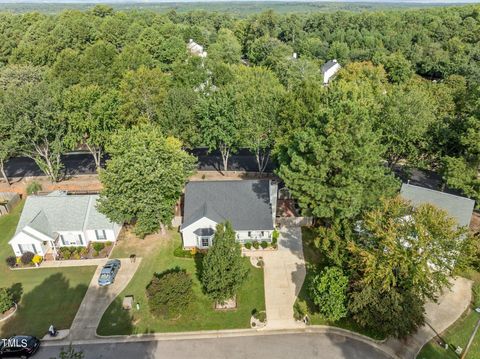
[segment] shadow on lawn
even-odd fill
[[[31,291],[22,296],[23,288],[21,283],[16,283],[10,288],[15,298],[19,300],[18,305],[18,309],[14,316],[1,326],[0,337],[7,337],[11,335],[34,335],[41,338],[48,330],[51,323],[59,329],[69,328],[79,306],[87,289],[87,285],[79,285],[74,288],[70,287],[69,282],[61,273],[57,273],[47,278]]]
[[[134,318],[132,314],[136,309],[136,302],[134,303],[133,308],[129,310],[125,310],[123,307],[123,296],[119,296],[112,302],[107,310],[104,314],[97,329],[97,334],[105,336],[112,335],[126,335],[133,334],[133,326]]]

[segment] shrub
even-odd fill
[[[257,266],[262,268],[264,267],[264,263],[263,259],[261,259],[257,261]]]
[[[258,320],[263,323],[265,323],[267,318],[266,317],[266,312],[264,311],[259,311],[261,312],[256,311],[254,314],[254,317]]]
[[[4,313],[12,307],[14,303],[12,294],[9,289],[5,288],[0,288],[0,313]]]
[[[112,246],[113,243],[110,241],[106,241],[105,244],[106,247],[108,247]]]
[[[268,243],[266,241],[262,241],[260,244],[260,246],[264,249],[266,249],[268,247]]]
[[[348,285],[348,277],[344,275],[342,269],[338,267],[325,267],[320,273],[313,276],[310,283],[310,294],[313,301],[319,308],[320,312],[325,319],[329,321],[336,321],[346,316],[347,315],[346,300],[347,298],[346,293]]]
[[[190,305],[193,300],[193,291],[192,287],[193,283],[191,278],[187,272],[179,268],[175,268],[159,274],[155,274],[152,280],[146,289],[150,311],[155,315],[161,316],[167,319],[178,316]]]
[[[15,266],[17,263],[17,258],[14,256],[10,256],[6,258],[6,263],[10,268],[15,267]]]
[[[245,248],[247,249],[251,249],[252,247],[252,243],[250,242],[246,242],[244,245]]]
[[[101,242],[97,242],[93,243],[93,248],[96,254],[98,255],[100,251],[104,249],[105,248],[105,244]]]
[[[42,190],[42,186],[39,182],[35,181],[31,181],[27,186],[26,191],[27,189],[27,194],[30,195],[35,194]]]
[[[475,283],[473,286],[472,291],[473,289],[473,304],[475,308],[479,308],[480,306],[480,283]]]
[[[307,304],[305,301],[297,300],[294,305],[294,318],[299,321],[304,319],[304,318],[308,313],[308,309]]]
[[[275,229],[272,234],[272,244],[276,244],[278,240],[279,236],[279,231]]]
[[[30,252],[24,252],[21,257],[21,261],[24,265],[28,265],[28,264],[32,263],[32,261],[34,257],[34,253]]]
[[[253,240],[252,245],[255,249],[259,249],[259,245],[258,241],[254,241]]]
[[[43,261],[43,257],[42,256],[35,254],[32,260],[32,262],[35,264],[39,264]]]
[[[191,250],[184,250],[182,246],[175,248],[173,253],[175,257],[186,258],[192,258],[194,255]]]

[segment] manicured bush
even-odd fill
[[[27,194],[30,195],[35,194],[42,190],[42,186],[39,182],[33,181],[27,185],[26,191],[27,189]]]
[[[21,258],[21,262],[25,265],[31,264],[34,257],[34,253],[30,252],[26,252],[22,254]]]
[[[308,307],[306,302],[305,301],[297,300],[294,305],[294,318],[299,321],[304,319],[304,318],[308,313]]]
[[[253,240],[252,245],[255,249],[259,249],[259,242],[258,241],[254,241]]]
[[[12,294],[9,289],[5,288],[0,288],[0,313],[3,313],[10,309],[14,304]]]
[[[259,311],[261,312],[256,312],[254,315],[254,317],[258,320],[263,323],[265,323],[267,318],[266,316],[266,312],[264,311]]]
[[[108,247],[112,246],[113,242],[110,241],[106,241],[105,244],[106,247]]]
[[[10,256],[6,258],[6,263],[10,268],[15,267],[15,266],[17,263],[17,258],[14,256]]]
[[[191,250],[184,250],[182,246],[175,248],[173,253],[175,257],[186,258],[193,258],[194,255]]]
[[[39,264],[43,261],[43,257],[39,255],[35,255],[32,260],[33,263],[35,264]]]
[[[246,242],[244,245],[245,248],[247,249],[251,249],[252,247],[252,243],[250,242]]]
[[[279,236],[279,231],[275,229],[272,234],[272,244],[276,244],[278,240]]]
[[[98,255],[100,251],[104,249],[105,248],[105,244],[101,242],[97,242],[93,243],[93,248],[96,254]]]
[[[264,249],[266,249],[268,247],[268,243],[266,241],[262,241],[260,244],[260,246]]]
[[[171,318],[175,318],[183,313],[193,301],[194,294],[192,287],[193,283],[191,277],[185,270],[179,268],[175,268],[159,274],[155,274],[152,280],[146,289],[149,307],[151,312],[157,316],[161,316],[166,319]]]

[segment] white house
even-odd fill
[[[203,58],[207,57],[207,53],[202,46],[193,41],[193,39],[189,39],[189,41],[187,45],[187,49],[190,54],[196,56],[202,57]]]
[[[110,221],[96,209],[97,195],[68,195],[64,192],[56,191],[44,196],[29,196],[26,201],[14,236],[9,242],[16,256],[20,256],[27,251],[43,256],[50,253],[55,257],[58,247],[69,246],[87,246],[91,242],[99,242],[116,241],[122,225]]]
[[[323,81],[324,85],[327,85],[332,77],[338,72],[341,68],[340,64],[338,63],[336,59],[334,59],[327,62],[323,65],[321,69],[323,77]]]
[[[231,222],[236,234],[238,242],[242,243],[254,241],[264,241],[271,242],[275,223],[278,185],[272,180],[235,180],[233,181],[194,181],[187,184],[185,192],[184,211],[183,223],[180,229],[182,235],[184,248],[206,248],[211,245],[217,224],[227,221]]]

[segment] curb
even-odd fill
[[[15,303],[14,302],[15,310],[6,317],[1,319],[0,318],[0,322],[6,321],[7,320],[13,316],[16,312],[18,308],[17,304]]]

